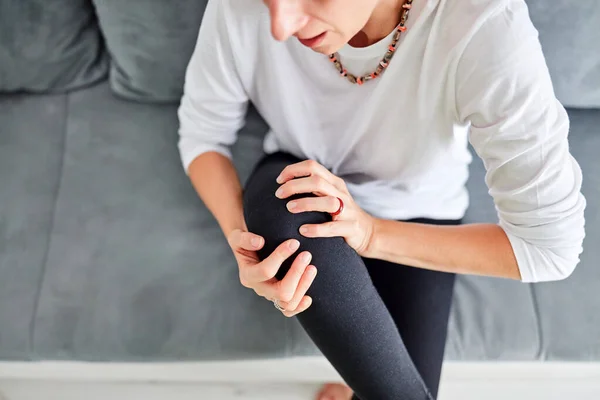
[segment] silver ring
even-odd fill
[[[273,300],[273,305],[274,303],[275,308],[282,312],[286,312],[286,310],[282,307],[281,306],[278,301],[279,300]]]

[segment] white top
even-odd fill
[[[268,11],[260,0],[209,0],[195,50],[186,74],[185,93],[179,111],[181,156],[185,169],[199,155],[212,150],[231,157],[228,146],[235,142],[238,130],[243,126],[247,103],[250,99],[271,128],[263,144],[266,153],[282,150],[300,157],[316,160],[347,181],[351,194],[363,209],[375,216],[388,219],[430,218],[460,219],[470,203],[465,185],[471,156],[466,145],[470,142],[487,167],[486,183],[498,211],[499,223],[510,239],[524,282],[555,280],[568,277],[578,263],[584,236],[584,209],[587,203],[581,193],[582,171],[568,150],[569,119],[562,105],[557,101],[536,31],[530,20],[525,0],[415,0],[406,28],[389,68],[377,79],[358,87],[340,76],[327,57],[301,45],[295,37],[281,44],[271,37]],[[373,71],[390,44],[391,36],[366,48],[345,47],[338,52],[345,67],[356,75]]]

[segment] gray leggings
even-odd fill
[[[341,238],[305,238],[298,233],[298,228],[305,223],[320,223],[332,220],[328,214],[316,212],[292,214],[284,207],[288,200],[277,199],[274,194],[279,185],[274,181],[284,167],[300,160],[284,152],[267,156],[257,165],[244,190],[244,214],[249,231],[264,236],[266,245],[258,254],[262,260],[284,241],[295,237],[302,243],[298,252],[309,251],[313,256],[312,264],[318,268],[318,274],[307,294],[314,298],[311,307],[296,317],[320,350],[355,393],[355,400],[430,400],[437,397],[455,275],[410,267],[372,259],[363,259]],[[462,221],[415,219],[409,221],[442,225],[457,225]],[[280,270],[276,278],[282,279],[291,266],[292,256]]]

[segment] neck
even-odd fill
[[[394,30],[400,21],[400,12],[405,0],[381,0],[373,12],[370,18],[362,30],[355,35],[350,41],[349,44],[354,47],[367,47],[379,41],[384,38]]]

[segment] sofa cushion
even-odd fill
[[[176,106],[160,106],[128,102],[112,97],[108,85],[104,85],[71,94],[61,190],[57,200],[55,221],[38,311],[35,321],[34,343],[37,356],[45,359],[117,360],[172,360],[256,358],[287,355],[290,340],[284,333],[293,322],[281,316],[271,304],[240,285],[238,271],[230,250],[214,219],[199,200],[181,166],[177,146],[177,122]],[[252,119],[233,154],[244,180],[262,151],[262,137],[266,127]]]
[[[106,54],[103,49],[101,36],[95,20],[94,10],[90,0],[40,0],[14,1],[0,1],[0,92],[28,91],[33,92],[60,92],[89,85],[106,77],[108,70],[108,62]]]
[[[573,107],[596,108],[600,107],[600,49],[600,2],[596,0],[583,0],[575,2],[571,0],[527,0],[532,21],[540,33],[540,39],[552,78],[557,96],[565,106]]]
[[[97,13],[112,59],[110,78],[112,88],[116,94],[128,99],[151,102],[178,102],[182,94],[185,70],[193,51],[207,0],[186,0],[172,1],[150,0],[93,0],[96,7]]]
[[[31,327],[43,274],[53,220],[53,212],[60,179],[67,105],[66,95],[31,96],[27,95],[0,95],[0,359],[11,359],[20,360],[30,358]]]
[[[541,349],[544,359],[550,360],[589,361],[600,361],[600,213],[600,164],[598,160],[600,152],[600,110],[570,110],[571,123],[570,146],[572,154],[580,163],[583,173],[582,191],[588,201],[585,212],[586,222],[586,232],[580,264],[569,279],[558,282],[535,284],[534,291],[539,311],[540,328],[543,333]]]
[[[470,276],[459,276],[456,282],[454,299],[450,321],[446,357],[453,360],[534,360],[538,358],[539,339],[540,335],[537,324],[537,316],[531,285],[508,280]],[[492,199],[485,184],[485,168],[483,162],[477,155],[471,146],[472,161],[469,168],[470,177],[467,183],[470,205],[464,218],[464,223],[498,223],[498,216]]]

